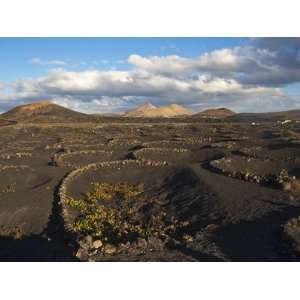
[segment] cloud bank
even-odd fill
[[[98,112],[117,111],[129,109],[146,101],[158,104],[178,103],[196,111],[212,107],[224,106],[239,111],[271,111],[298,107],[300,97],[288,97],[284,92],[284,87],[300,81],[300,38],[267,38],[252,40],[250,45],[243,47],[227,48],[208,52],[194,58],[184,57],[177,55],[145,57],[134,53],[127,58],[131,67],[125,71],[117,70],[111,71],[101,70],[71,71],[64,68],[52,69],[44,76],[32,79],[19,79],[10,83],[0,84],[0,111],[4,111],[15,105],[45,99],[49,99],[64,106],[86,112]],[[43,62],[37,58],[30,61],[34,64],[44,64],[64,66],[62,61],[54,61]],[[2,85],[7,88],[1,89]]]

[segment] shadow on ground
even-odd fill
[[[64,224],[58,198],[58,188],[60,184],[58,184],[54,191],[54,197],[52,211],[47,227],[42,234],[36,235],[26,236],[20,239],[15,239],[11,237],[0,237],[0,261],[75,261],[71,248],[67,244],[67,237],[64,228]]]
[[[283,240],[282,233],[282,226],[290,219],[299,215],[300,209],[297,207],[289,207],[273,212],[266,216],[257,220],[251,221],[244,221],[237,224],[229,224],[219,230],[214,240],[230,260],[235,261],[294,261],[300,259],[292,255],[290,246],[287,242]]]

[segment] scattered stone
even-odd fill
[[[218,230],[219,226],[215,224],[208,224],[205,228],[205,230],[209,232],[213,232],[217,230]]]
[[[190,235],[186,234],[184,235],[183,236],[183,240],[188,243],[193,242],[193,237]]]
[[[91,246],[93,242],[93,240],[92,236],[89,235],[85,237],[85,239],[86,243],[90,245]]]
[[[93,247],[93,241],[92,237],[88,235],[89,236],[87,236],[79,241],[79,244],[81,248],[88,250]]]
[[[148,247],[150,251],[159,251],[163,250],[164,246],[164,244],[162,240],[154,237],[149,237],[148,240]]]
[[[89,255],[88,256],[88,251],[86,249],[80,248],[79,248],[76,254],[76,257],[79,259],[84,261],[88,259]]]
[[[131,245],[130,242],[126,242],[128,243],[123,244],[125,243],[121,243],[119,246],[119,248],[121,251],[129,249]]]
[[[103,244],[101,240],[95,240],[93,243],[93,247],[94,249],[98,249],[102,247]]]
[[[104,247],[104,252],[105,254],[112,255],[116,253],[117,251],[117,249],[114,245],[110,244],[106,244]]]
[[[286,192],[290,192],[292,187],[290,182],[284,182],[283,185],[283,190]]]
[[[137,243],[138,248],[142,249],[146,249],[147,247],[147,241],[143,238],[138,238]]]
[[[284,237],[291,242],[293,248],[298,254],[299,256],[300,250],[300,215],[299,217],[293,218],[287,222],[284,226],[283,231]]]

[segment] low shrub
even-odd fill
[[[175,217],[168,214],[165,209],[158,205],[154,199],[150,199],[146,197],[143,184],[134,185],[125,182],[116,184],[106,183],[91,183],[92,187],[91,191],[86,193],[82,199],[67,198],[67,205],[78,210],[79,214],[71,226],[74,231],[79,234],[85,236],[89,235],[105,244],[113,244],[117,245],[121,243],[133,242],[140,238],[147,240],[154,237],[162,240],[166,240],[174,234],[177,227],[184,226]]]

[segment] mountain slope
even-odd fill
[[[48,101],[39,102],[23,105],[18,106],[1,115],[1,117],[8,119],[14,120],[29,121],[59,121],[78,120],[85,119],[89,117],[89,116],[79,112],[74,111],[53,103]]]
[[[174,117],[186,115],[190,115],[192,113],[191,112],[182,106],[176,104],[172,104],[167,106],[162,106],[158,107],[151,104],[151,103],[147,103],[143,105],[132,110],[128,111],[123,114],[123,117],[148,117],[152,118],[159,117]]]
[[[211,118],[220,119],[228,117],[235,115],[235,112],[232,111],[226,108],[218,108],[216,109],[208,109],[201,112],[193,115],[193,117],[198,118],[196,117],[203,118]]]

